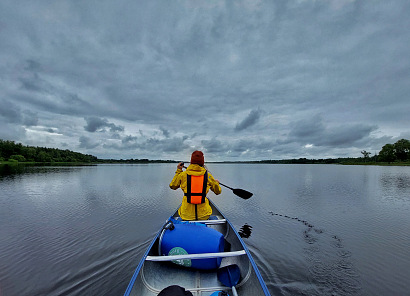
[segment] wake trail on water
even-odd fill
[[[147,246],[151,241],[149,240],[139,245],[116,247],[98,250],[91,256],[94,258],[88,258],[87,261],[89,264],[78,268],[78,270],[69,270],[63,275],[58,280],[48,287],[36,292],[35,295],[93,295],[102,290],[106,292],[106,295],[118,295],[124,291],[129,280],[129,276],[135,268],[138,263],[137,259],[138,255],[143,253]],[[117,277],[116,285],[112,285],[113,281],[108,279],[112,279]],[[125,281],[120,279],[127,279]]]
[[[328,295],[337,296],[360,295],[361,287],[359,276],[355,267],[350,259],[352,253],[345,248],[341,237],[337,235],[328,235],[325,230],[314,226],[313,224],[305,220],[299,218],[277,213],[271,211],[268,213],[273,216],[293,220],[297,223],[301,223],[305,226],[302,233],[303,240],[306,245],[303,248],[304,255],[309,274],[307,281],[303,279],[304,284],[300,285],[293,282],[290,286],[284,289],[285,295],[313,295]]]

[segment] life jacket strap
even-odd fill
[[[187,202],[191,204],[200,204],[205,203],[206,193],[207,183],[208,179],[208,175],[207,170],[204,175],[200,176],[194,176],[187,174],[187,192],[185,195],[187,198]],[[198,183],[201,182],[201,177],[202,179],[202,185]],[[193,182],[193,178],[194,178],[194,185]]]

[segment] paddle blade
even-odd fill
[[[233,189],[233,193],[238,196],[244,199],[248,199],[254,194],[250,192],[242,189]]]
[[[239,265],[234,264],[233,265],[229,265],[222,268],[218,269],[217,274],[219,281],[223,284],[228,287],[234,287],[239,282],[240,276],[240,270],[238,266]]]

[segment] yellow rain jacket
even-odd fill
[[[209,203],[209,199],[205,198],[205,203],[196,205],[187,202],[187,197],[183,196],[182,204],[178,211],[180,217],[184,220],[196,220],[196,216],[195,209],[197,213],[198,220],[207,220],[212,213],[211,205],[210,207]],[[174,190],[181,188],[185,194],[187,191],[187,174],[195,176],[200,176],[205,174],[206,169],[196,164],[190,164],[185,172],[180,169],[177,169],[175,175],[172,180],[170,184],[170,188]],[[221,188],[219,184],[208,171],[208,180],[207,184],[206,193],[208,193],[210,188],[218,196],[221,192]]]

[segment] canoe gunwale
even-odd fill
[[[124,294],[124,296],[129,296],[131,292],[137,278],[144,264],[149,253],[153,247],[156,241],[159,237],[160,236],[165,225],[168,223],[169,219],[168,218],[161,228],[161,230],[157,232],[155,236],[152,240],[149,246],[146,250],[139,263],[130,281]],[[176,210],[173,215],[174,216],[178,211],[179,210]]]
[[[233,225],[222,213],[214,203],[208,198],[211,206],[215,211],[218,218],[217,220],[195,221],[188,221],[194,223],[203,223],[210,225],[227,224],[226,229],[226,234],[222,233],[226,239],[231,229],[236,237],[241,247],[242,245],[242,250],[228,252],[214,253],[200,254],[174,255],[178,257],[184,256],[190,259],[194,259],[196,255],[202,257],[200,256],[211,256],[205,258],[210,258],[227,257],[234,258],[238,256],[247,255],[249,267],[241,280],[236,287],[240,287],[246,283],[250,278],[253,270],[255,274],[255,282],[258,282],[265,296],[270,296],[270,293],[249,250]],[[167,219],[160,230],[158,231],[143,255],[130,281],[124,294],[124,296],[130,296],[134,287],[136,281],[139,275],[141,276],[141,280],[145,283],[145,287],[153,293],[159,293],[160,291],[153,287],[146,281],[143,267],[146,262],[164,262],[182,259],[180,258],[163,258],[166,257],[172,257],[170,256],[151,256],[149,255],[163,231],[164,227],[168,224],[170,219]],[[209,286],[205,287],[197,287],[192,289],[192,291],[197,291],[197,293],[219,290],[226,290],[227,287],[221,286],[216,286],[214,287]],[[178,208],[171,217],[175,218],[178,217]]]

